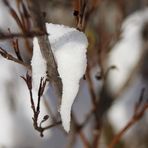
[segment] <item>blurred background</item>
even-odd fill
[[[148,148],[148,114],[146,109],[148,108],[148,47],[148,15],[147,0],[57,0],[35,0],[39,5],[39,12],[45,15],[46,22],[64,25],[77,28],[85,32],[89,42],[89,46],[87,50],[88,64],[87,71],[84,79],[81,80],[79,92],[73,106],[73,117],[71,130],[70,134],[66,134],[61,125],[54,126],[44,132],[44,137],[40,137],[40,133],[35,130],[33,126],[32,119],[33,113],[31,108],[29,92],[27,87],[21,76],[25,76],[28,69],[25,67],[5,58],[0,55],[0,148],[109,148]],[[32,24],[32,20],[28,6],[29,0],[0,0],[0,47],[18,59],[15,48],[16,43],[19,47],[19,51],[23,62],[30,66],[32,54],[32,39],[28,38],[12,37],[13,34],[21,34],[33,30]],[[49,85],[48,89],[41,101],[39,120],[45,115],[49,115],[49,119],[45,124],[53,124],[54,118],[58,118],[58,100],[54,89]],[[26,21],[26,30],[21,26],[21,22]],[[138,114],[140,116],[133,116]],[[2,49],[0,53],[2,55]]]

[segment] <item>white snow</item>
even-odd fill
[[[142,28],[145,22],[148,21],[148,9],[145,9],[145,10],[138,12],[135,13],[131,15],[126,19],[122,25],[122,30],[121,39],[115,46],[111,51],[111,52],[108,59],[108,67],[115,65],[119,69],[110,71],[108,79],[109,81],[111,92],[114,94],[116,94],[124,85],[132,71],[135,67],[140,59],[141,56],[143,52],[142,47],[142,43],[143,45],[141,34]]]
[[[71,108],[74,101],[77,95],[79,88],[79,84],[80,80],[83,76],[85,74],[87,63],[86,53],[86,49],[88,45],[88,42],[86,37],[84,33],[79,31],[74,28],[72,28],[62,25],[50,24],[46,23],[47,31],[49,34],[49,39],[54,56],[56,61],[59,74],[61,78],[63,87],[62,94],[62,98],[60,112],[63,126],[66,131],[69,132],[70,128],[71,112]],[[34,47],[33,47],[32,68],[33,85],[36,89],[37,90],[39,86],[41,77],[45,77],[46,75],[46,62],[43,57],[41,53],[37,38],[34,38],[33,43]]]
[[[50,24],[46,23],[47,31],[49,34],[49,39],[53,53],[54,53],[55,59],[57,63],[58,69],[59,74],[62,80],[63,88],[62,97],[62,101],[60,110],[62,122],[64,129],[68,132],[70,128],[71,112],[71,108],[75,98],[76,98],[79,88],[79,82],[85,73],[87,63],[86,54],[86,49],[88,45],[88,42],[86,37],[85,34],[79,31],[74,28],[72,28],[62,25]]]
[[[47,78],[46,77],[46,62],[41,53],[41,51],[39,46],[38,39],[36,37],[33,39],[33,55],[31,63],[32,67],[32,79],[33,83],[32,83],[33,85],[33,87],[37,92],[40,84],[41,77]]]

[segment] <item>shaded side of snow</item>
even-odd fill
[[[47,78],[46,77],[46,62],[43,57],[41,53],[38,41],[39,40],[35,37],[33,40],[33,55],[31,63],[32,67],[32,74],[33,88],[35,88],[35,90],[38,90],[40,83],[41,77]]]

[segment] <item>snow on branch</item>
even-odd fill
[[[60,77],[62,80],[63,87],[62,94],[62,99],[60,111],[62,122],[64,129],[68,132],[70,128],[71,112],[71,108],[75,98],[76,98],[79,88],[79,82],[85,73],[87,63],[86,54],[86,49],[88,45],[88,42],[86,37],[85,34],[79,31],[74,28],[67,27],[67,26],[51,24],[46,23],[47,31],[50,35],[49,34],[49,39],[51,46],[51,48],[54,54],[56,62],[57,62],[58,70]]]
[[[60,110],[61,117],[63,126],[66,131],[69,132],[70,128],[71,112],[71,108],[75,98],[76,98],[79,88],[79,82],[85,73],[86,69],[87,62],[86,55],[86,49],[88,45],[88,42],[86,37],[84,33],[77,30],[78,29],[68,27],[63,25],[50,24],[46,23],[47,32],[51,35],[48,36],[50,42],[52,51],[54,55],[57,65],[58,72],[62,81],[63,88],[62,91],[62,98]],[[32,61],[33,79],[33,84],[35,81],[38,87],[40,78],[44,76],[46,71],[45,64],[46,66],[46,64],[40,52],[39,46],[36,38],[35,37],[33,42],[34,46],[34,49]]]
[[[135,104],[135,108],[134,113],[132,117],[128,123],[127,123],[123,129],[121,129],[121,131],[114,137],[113,138],[113,139],[109,145],[108,148],[112,148],[115,147],[121,138],[125,133],[127,130],[128,130],[142,118],[146,112],[148,108],[148,101],[145,102],[143,101],[144,97],[145,88],[144,87],[141,91],[141,93],[139,97],[139,101]],[[144,104],[142,103],[144,102]]]

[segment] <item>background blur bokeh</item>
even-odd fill
[[[79,133],[75,128],[67,135],[61,126],[54,127],[44,132],[45,135],[42,139],[39,134],[34,128],[32,122],[32,118],[33,114],[31,108],[29,92],[26,85],[20,76],[24,76],[28,70],[22,66],[0,56],[0,148],[84,148],[106,148],[114,138],[127,124],[133,116],[136,104],[139,100],[143,88],[145,89],[141,105],[141,109],[148,100],[148,65],[147,67],[148,47],[148,15],[147,0],[82,0],[86,2],[85,19],[85,27],[84,31],[88,37],[89,45],[87,53],[88,61],[88,68],[86,74],[86,80],[81,80],[79,93],[73,106],[73,113],[79,125],[86,123]],[[81,8],[78,4],[81,0],[36,0],[39,4],[41,11],[46,13],[46,21],[51,23],[62,24],[72,27],[78,27],[77,21],[73,13]],[[146,110],[145,113],[132,127],[130,127],[120,139],[120,142],[115,145],[116,148],[148,148],[148,115]],[[12,39],[1,39],[2,33],[9,33],[8,27],[12,33],[22,33],[22,31],[10,13],[8,6],[1,0],[0,3],[0,46],[9,53],[15,55],[12,44]],[[47,113],[50,118],[47,124],[52,123],[51,111],[54,116],[58,115],[57,107],[58,101],[54,89],[50,86],[44,97],[45,101],[42,100],[40,119]],[[30,64],[32,53],[32,39],[26,39],[18,38],[21,56],[26,63]],[[23,2],[28,11],[28,0],[7,0],[20,17],[18,3]],[[94,106],[98,109],[91,113]],[[100,103],[94,104],[93,99]],[[85,119],[91,114],[88,120]],[[97,113],[97,119],[95,115]]]

